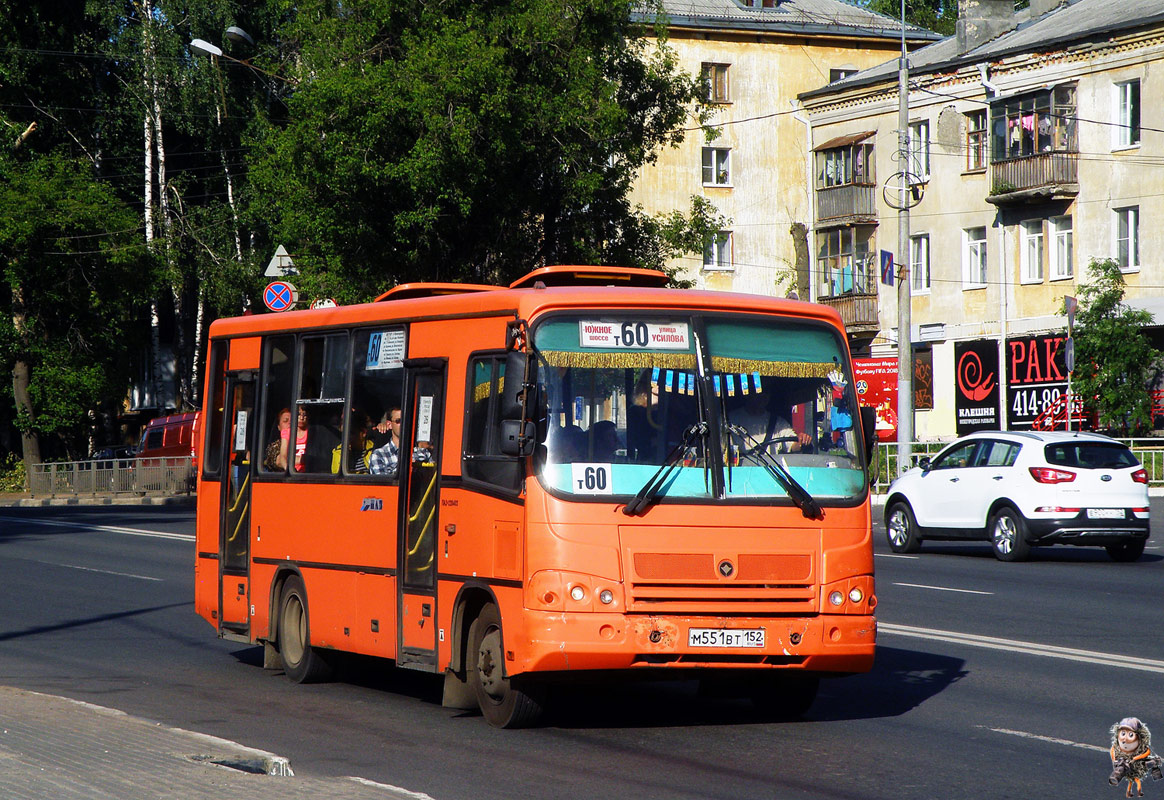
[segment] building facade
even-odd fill
[[[1164,0],[1032,0],[1030,7],[1015,13],[1011,0],[961,0],[958,33],[910,55],[907,136],[899,137],[898,63],[888,62],[800,96],[810,132],[807,161],[813,171],[812,299],[836,306],[846,318],[855,355],[892,357],[898,355],[898,288],[882,282],[881,253],[893,255],[895,276],[910,281],[910,344],[933,374],[930,407],[918,404],[914,427],[918,439],[949,437],[980,427],[1024,429],[1066,390],[1064,298],[1077,296],[1091,260],[1116,259],[1126,279],[1128,304],[1164,316],[1164,260],[1159,245],[1164,232],[1152,223],[1164,212],[1164,110],[1144,101],[1159,94],[1164,66]],[[908,207],[908,253],[901,249],[902,204]]]
[[[808,126],[796,103],[796,95],[885,61],[901,50],[901,30],[899,22],[835,0],[664,0],[669,44],[686,73],[703,76],[714,108],[711,123],[718,135],[709,140],[698,127],[689,132],[681,146],[659,153],[658,162],[643,169],[631,198],[651,214],[690,209],[692,196],[705,197],[729,223],[701,254],[678,259],[673,265],[699,288],[784,296],[793,292],[804,297],[809,293],[811,197],[803,154],[808,147]],[[906,41],[911,48],[936,40],[936,34],[909,26]]]

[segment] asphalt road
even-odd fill
[[[1123,793],[1108,786],[1108,727],[1131,714],[1164,731],[1163,549],[1153,542],[1137,564],[1114,564],[1100,549],[1039,549],[1030,563],[1004,564],[992,558],[988,545],[927,544],[917,557],[890,554],[877,520],[879,655],[871,674],[824,682],[818,701],[802,722],[770,723],[743,701],[700,695],[694,683],[586,686],[559,693],[547,725],[533,730],[497,731],[477,716],[439,707],[439,681],[369,660],[352,659],[338,683],[300,687],[261,667],[261,650],[215,639],[214,631],[193,613],[193,511],[173,508],[0,509],[0,684],[73,697],[288,756],[298,774],[358,776],[444,800],[476,798],[941,798],[1118,797]],[[1153,517],[1163,520],[1164,504],[1153,498]],[[1146,786],[1147,795],[1164,791],[1164,783]]]

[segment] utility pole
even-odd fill
[[[901,2],[901,52],[899,64],[899,157],[902,161],[898,215],[898,259],[903,268],[898,271],[899,278],[897,288],[898,310],[898,415],[897,433],[898,447],[898,475],[904,473],[911,465],[912,442],[914,435],[913,389],[913,374],[911,330],[910,223],[910,167],[908,62],[906,44],[905,0]]]

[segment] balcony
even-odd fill
[[[850,335],[865,336],[877,333],[880,329],[878,315],[878,296],[875,290],[871,293],[852,293],[830,297],[819,297],[818,302],[834,309],[839,313]]]
[[[991,189],[986,201],[996,205],[1006,205],[1076,197],[1078,193],[1078,151],[1051,151],[992,162],[991,167]]]
[[[816,222],[818,227],[852,223],[877,223],[876,203],[876,184],[846,184],[816,190]]]

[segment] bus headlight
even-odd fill
[[[603,589],[599,594],[599,601],[605,605],[609,605],[613,603],[614,597],[613,593],[608,589]]]
[[[575,584],[570,590],[570,598],[576,602],[581,602],[585,599],[586,591],[583,586]]]
[[[858,604],[864,599],[864,593],[860,587],[854,587],[850,590],[848,596],[851,603]]]
[[[828,596],[830,604],[837,607],[841,606],[844,601],[844,596],[841,591],[834,590]]]

